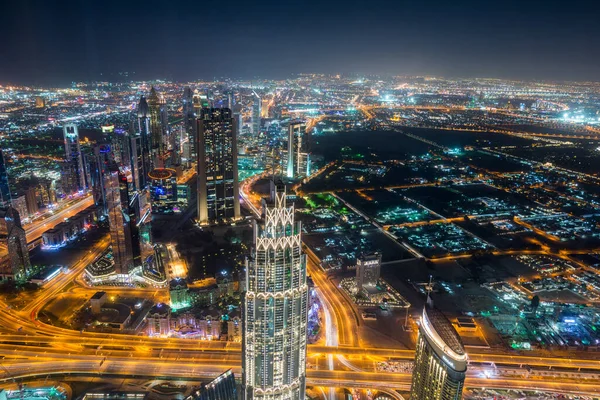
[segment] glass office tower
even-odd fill
[[[237,133],[231,110],[227,108],[203,108],[197,120],[198,144],[198,161],[197,165],[198,179],[198,221],[202,224],[225,222],[240,219],[239,189],[237,159]]]

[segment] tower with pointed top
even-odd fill
[[[246,263],[246,291],[243,302],[243,399],[248,400],[252,399],[271,400],[305,400],[308,288],[307,284],[306,257],[302,252],[301,231],[301,222],[295,222],[293,205],[287,205],[285,185],[280,180],[271,184],[271,196],[269,201],[263,201],[263,223],[254,225],[254,237],[255,243],[253,255]]]

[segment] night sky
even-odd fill
[[[166,78],[181,81],[229,76],[235,78],[285,78],[300,72],[371,74],[427,74],[451,77],[486,77],[558,80],[600,80],[600,0],[544,1],[511,0],[445,1],[320,1],[168,1],[114,1],[84,0],[78,1],[0,0],[0,82],[61,85],[80,80],[114,79],[118,71],[135,71],[138,79]]]

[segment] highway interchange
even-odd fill
[[[241,363],[241,347],[239,343],[214,341],[200,341],[176,338],[163,338],[92,332],[81,332],[48,325],[39,321],[36,317],[44,305],[61,293],[83,273],[85,267],[107,248],[110,240],[105,236],[80,260],[64,273],[42,287],[30,301],[19,310],[4,302],[0,303],[0,385],[24,379],[53,376],[77,375],[172,378],[194,380],[211,378],[230,368],[239,375]],[[412,361],[414,350],[377,348],[359,339],[358,313],[316,263],[314,255],[309,252],[308,268],[326,313],[326,345],[308,345],[307,383],[311,386],[410,390],[410,374],[375,371],[377,361]],[[468,349],[470,364],[466,387],[544,390],[585,395],[600,395],[600,357],[593,353],[581,353],[567,357],[496,353],[488,349]],[[156,289],[112,289],[115,293],[129,291],[156,292]],[[257,212],[251,200],[244,194],[244,204]],[[79,291],[93,293],[96,289],[79,287]]]

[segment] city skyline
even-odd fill
[[[203,82],[135,81],[80,83],[66,89],[0,86],[0,191],[8,206],[0,212],[0,309],[1,384],[14,384],[6,400],[25,398],[29,383],[44,382],[47,400],[69,400],[54,392],[66,390],[63,374],[84,389],[83,399],[112,398],[127,387],[129,399],[175,387],[185,400],[240,397],[269,400],[368,400],[521,398],[533,390],[538,397],[600,394],[600,205],[596,199],[600,189],[600,84],[523,82],[510,80],[407,77],[382,78],[305,74],[289,80],[231,80]]]

